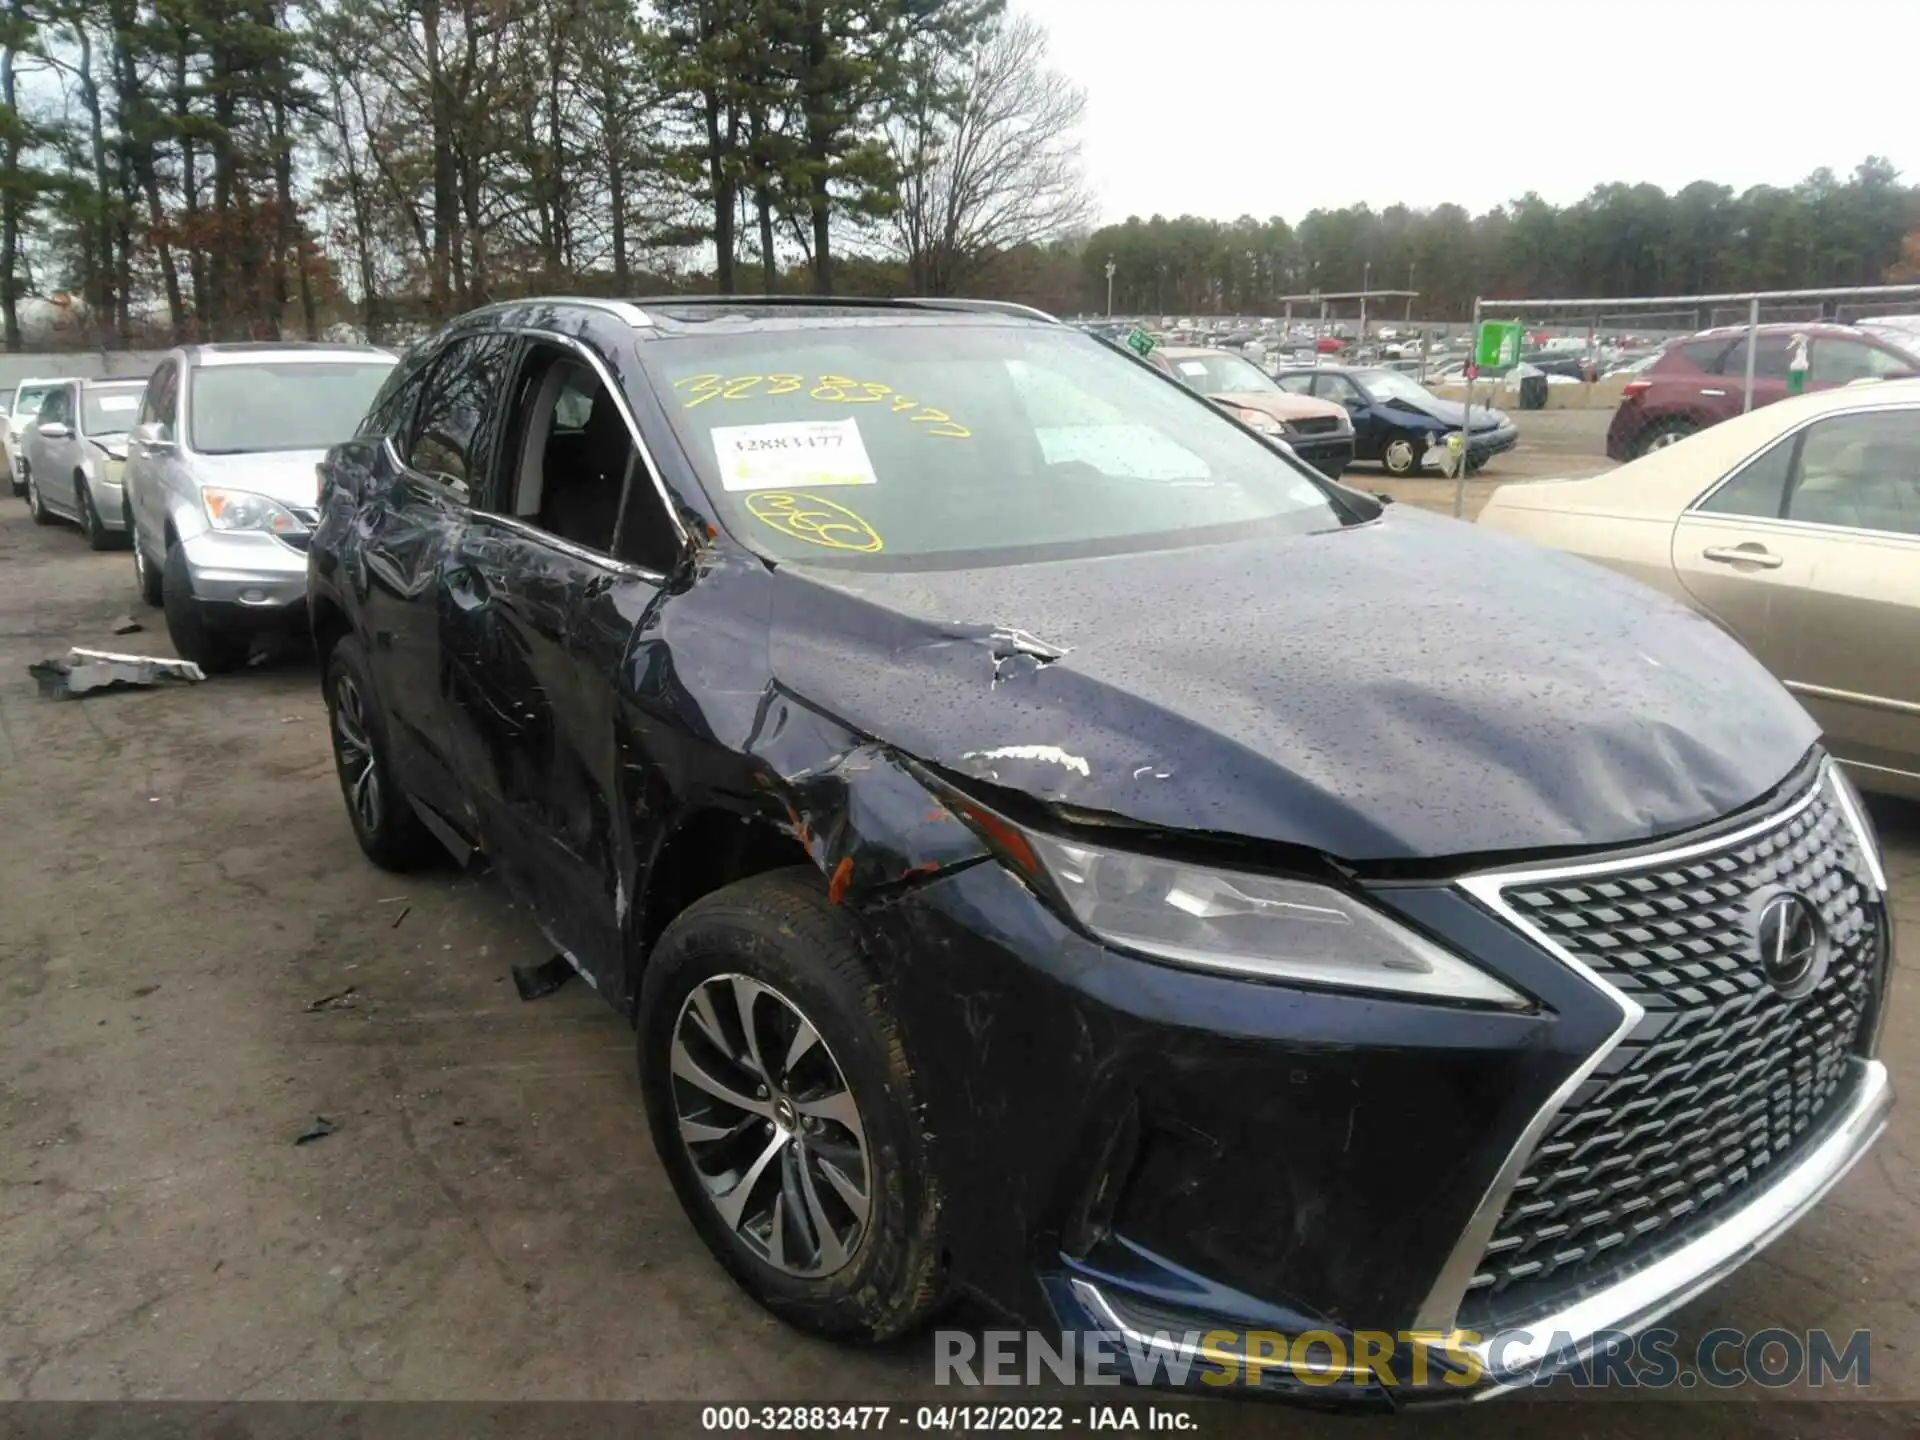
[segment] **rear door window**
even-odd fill
[[[1722,337],[1711,339],[1691,341],[1680,344],[1676,351],[1689,366],[1706,373],[1720,373],[1722,360],[1734,342],[1729,338]]]
[[[1782,516],[1787,483],[1792,471],[1793,458],[1801,437],[1796,434],[1780,440],[1752,460],[1698,504],[1697,509],[1704,512],[1776,520]]]
[[[1755,379],[1785,381],[1788,377],[1792,351],[1791,341],[1785,336],[1761,336],[1755,360]],[[1719,363],[1720,372],[1731,378],[1745,379],[1749,341],[1743,336],[1727,352]]]

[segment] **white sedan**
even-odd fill
[[[1620,570],[1685,602],[1735,636],[1798,696],[1826,731],[1829,746],[1868,788],[1920,797],[1920,380],[1828,391],[1766,406],[1590,479],[1511,484],[1494,492],[1478,523]]]

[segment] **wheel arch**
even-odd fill
[[[758,767],[745,794],[714,792],[686,805],[665,829],[640,871],[635,902],[620,918],[626,937],[625,1002],[630,1008],[651,950],[673,919],[706,894],[753,875],[800,866],[810,866],[818,875],[830,903],[858,909],[988,857],[987,846],[904,757],[880,744],[851,738],[850,748],[780,774]],[[788,726],[786,735],[801,731],[823,739],[812,727]]]

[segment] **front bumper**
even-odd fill
[[[1397,1347],[1384,1358],[1389,1374],[1412,1376],[1411,1347],[1426,1347],[1427,1386],[1417,1389],[1361,1384],[1330,1396],[1328,1386],[1301,1384],[1275,1367],[1251,1382],[1264,1389],[1375,1405],[1486,1399],[1515,1390],[1586,1360],[1609,1338],[1636,1334],[1727,1277],[1805,1215],[1859,1161],[1887,1126],[1893,1093],[1884,1063],[1857,1060],[1848,1101],[1817,1144],[1764,1190],[1690,1245],[1565,1309],[1492,1334],[1389,1331]],[[1114,1338],[1138,1355],[1219,1366],[1222,1357],[1246,1371],[1248,1357],[1263,1354],[1245,1320],[1183,1309],[1160,1285],[1144,1296],[1124,1278],[1076,1271],[1065,1282],[1061,1320],[1065,1329]],[[1354,1332],[1342,1326],[1319,1326],[1351,1355],[1360,1353]]]
[[[110,464],[97,469],[92,485],[95,507],[102,529],[122,534],[128,526],[122,468],[121,464]]]
[[[1285,1369],[1266,1371],[1259,1388],[1319,1402],[1386,1405],[1496,1393],[1574,1363],[1597,1344],[1645,1326],[1713,1284],[1790,1226],[1842,1176],[1883,1130],[1891,1098],[1886,1069],[1870,1053],[1892,958],[1884,895],[1864,886],[1858,914],[1876,917],[1857,1038],[1817,1116],[1758,1180],[1637,1251],[1593,1246],[1591,1269],[1475,1311],[1496,1319],[1466,1321],[1462,1301],[1492,1253],[1487,1243],[1549,1130],[1632,1067],[1601,1069],[1642,1041],[1621,995],[1485,900],[1473,881],[1375,887],[1376,903],[1536,998],[1533,1012],[1494,1012],[1266,985],[1132,959],[1074,932],[998,864],[952,872],[873,916],[918,1069],[958,1283],[1018,1324],[1053,1335],[1171,1337],[1174,1351],[1262,1335],[1331,1334],[1351,1348],[1363,1333],[1432,1353],[1436,1380],[1422,1388],[1308,1385]],[[1715,826],[1711,840],[1631,857],[1633,866],[1702,864],[1693,857],[1783,831],[1826,779],[1819,773],[1744,829]],[[1541,883],[1540,873],[1501,873],[1489,886]],[[1587,868],[1608,875],[1628,863],[1615,856]]]
[[[1354,435],[1349,431],[1342,434],[1322,435],[1288,435],[1285,441],[1299,458],[1331,478],[1338,479],[1354,459]]]
[[[1469,460],[1482,461],[1512,449],[1518,442],[1518,428],[1511,423],[1492,429],[1473,432],[1468,441]]]
[[[306,554],[267,534],[205,530],[182,541],[195,598],[205,603],[229,608],[238,615],[285,616],[306,603]]]

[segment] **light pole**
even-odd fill
[[[1115,260],[1110,256],[1105,265],[1105,275],[1107,282],[1107,318],[1111,319],[1113,314],[1113,287],[1117,268]]]
[[[1408,276],[1408,294],[1406,305],[1405,323],[1410,330],[1411,327],[1411,317],[1414,300],[1413,292],[1414,288],[1415,264],[1410,261]]]
[[[1364,347],[1367,336],[1367,292],[1370,288],[1370,262],[1364,262],[1363,267],[1363,282],[1360,300],[1360,311],[1358,343]]]

